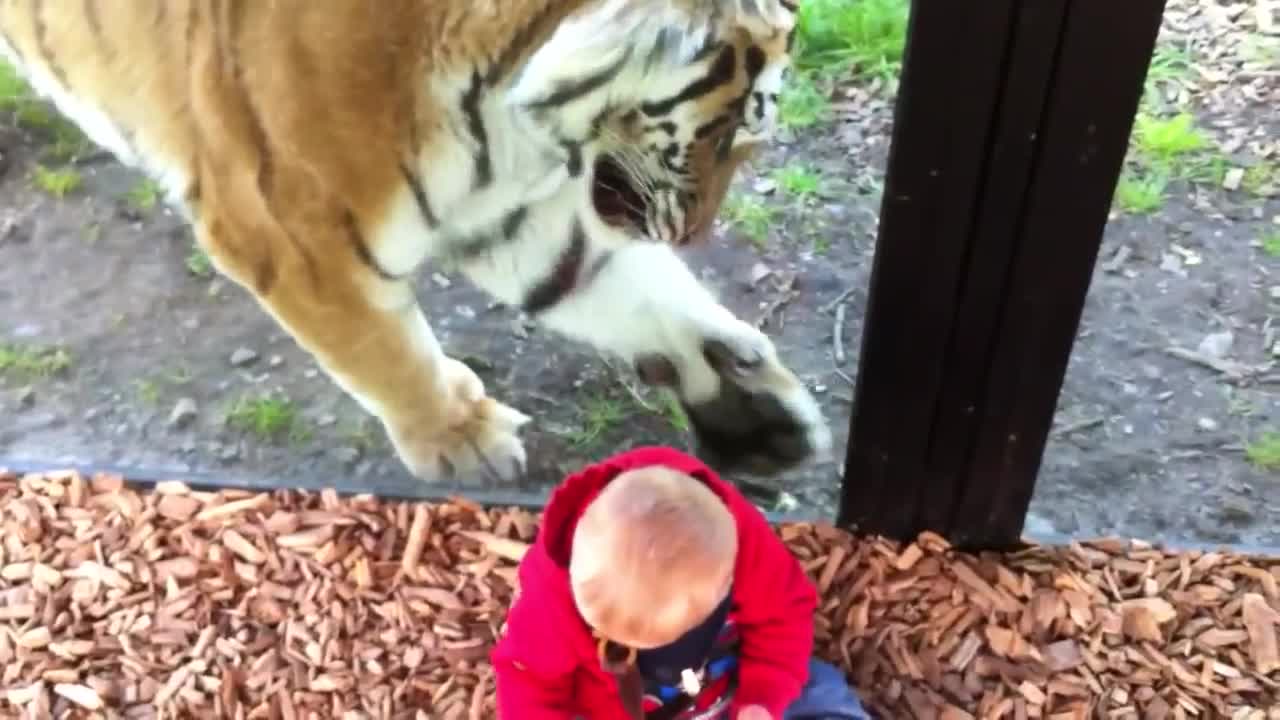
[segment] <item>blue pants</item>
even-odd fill
[[[815,658],[810,660],[808,680],[799,698],[784,711],[783,720],[872,720],[871,716],[863,706],[855,692],[849,685],[841,671],[833,665]]]

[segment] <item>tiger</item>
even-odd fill
[[[827,457],[832,435],[816,399],[764,332],[725,307],[682,259],[684,249],[706,242],[738,169],[772,138],[795,43],[799,5],[783,0],[0,0],[0,53],[38,93],[120,163],[152,177],[218,273],[243,289],[337,386],[380,422],[399,461],[422,482],[521,483],[529,468],[523,433],[534,418],[494,397],[471,368],[445,351],[426,318],[412,281],[426,263],[457,272],[490,296],[559,336],[622,361],[643,384],[678,398],[699,456],[719,471],[770,475]]]

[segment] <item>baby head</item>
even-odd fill
[[[730,591],[737,552],[736,523],[728,508],[712,490],[694,477],[657,465],[624,472],[609,483],[583,513],[575,530],[569,571],[573,594],[580,613],[599,635],[617,644],[640,650],[668,645],[709,617]]]

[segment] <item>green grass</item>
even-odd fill
[[[362,452],[368,452],[380,449],[383,445],[382,442],[385,437],[379,430],[374,420],[370,418],[360,418],[344,425],[338,432],[345,442]]]
[[[33,347],[11,344],[0,344],[0,374],[10,374],[29,378],[31,377],[44,378],[64,371],[70,367],[71,361],[69,353],[62,349]]]
[[[631,413],[625,404],[620,400],[605,396],[591,396],[586,399],[579,412],[580,427],[569,434],[568,439],[573,445],[582,448],[592,445],[606,433],[624,421]]]
[[[677,430],[681,432],[688,432],[690,427],[688,418],[676,396],[671,392],[664,392],[661,394],[662,400],[659,406],[660,414]]]
[[[1180,172],[1183,177],[1191,182],[1205,184],[1215,187],[1221,187],[1225,179],[1229,166],[1227,158],[1217,154],[1209,154],[1186,159],[1182,164]]]
[[[161,391],[160,385],[154,380],[144,380],[135,380],[133,384],[139,399],[148,405],[157,405],[160,399]]]
[[[1148,105],[1157,100],[1164,100],[1160,93],[1168,86],[1190,76],[1192,69],[1192,56],[1184,49],[1168,45],[1161,45],[1156,48],[1149,66],[1145,82],[1143,101],[1144,105]]]
[[[909,10],[909,0],[807,0],[800,5],[792,71],[779,98],[779,114],[781,125],[793,129],[803,129],[826,122],[831,116],[830,92],[839,77],[848,75],[893,80],[901,69]]]
[[[1209,140],[1196,125],[1194,115],[1184,112],[1168,117],[1158,117],[1143,111],[1136,117],[1125,170],[1117,186],[1114,203],[1129,213],[1151,213],[1163,206],[1169,183],[1174,180],[1183,180],[1220,186],[1227,172],[1227,160],[1214,150]]]
[[[769,229],[776,220],[777,210],[766,203],[758,197],[733,193],[725,203],[724,217],[735,227],[759,247],[764,245],[768,239]]]
[[[1246,168],[1241,183],[1241,189],[1250,194],[1259,197],[1265,197],[1275,195],[1280,192],[1280,164],[1264,161]]]
[[[296,409],[288,399],[270,396],[250,397],[246,396],[238,399],[232,406],[226,416],[227,424],[233,428],[251,433],[265,440],[275,440],[285,437],[295,441],[304,440],[308,433],[300,425]]]
[[[1270,470],[1280,469],[1280,434],[1273,431],[1266,431],[1259,438],[1247,444],[1245,450],[1246,456],[1250,462],[1261,469]]]
[[[214,276],[214,268],[206,253],[197,245],[193,245],[184,262],[187,269],[191,274],[201,278],[208,278]]]
[[[1142,113],[1136,118],[1134,140],[1137,149],[1150,159],[1170,167],[1175,166],[1189,154],[1204,149],[1208,144],[1207,138],[1195,127],[1195,119],[1191,114],[1183,112],[1166,119],[1156,118]]]
[[[149,378],[134,380],[132,386],[139,400],[148,405],[158,405],[166,392],[189,383],[193,377],[191,371],[187,368],[180,366],[172,370],[157,374]]]
[[[164,379],[168,384],[181,386],[189,383],[194,377],[194,373],[187,367],[181,365],[166,373]]]
[[[1275,258],[1280,258],[1280,231],[1271,231],[1261,239],[1261,246],[1264,253],[1270,257]]]
[[[802,71],[830,68],[850,69],[859,74],[888,78],[897,74],[902,62],[910,4],[906,0],[806,0],[800,4],[797,31],[795,66]]]
[[[126,193],[126,199],[129,204],[136,209],[143,212],[149,211],[155,207],[159,200],[160,189],[157,183],[149,179],[143,179]]]
[[[821,188],[822,178],[820,173],[808,166],[796,165],[789,165],[776,169],[771,174],[771,178],[784,193],[790,196],[803,199],[818,195]]]
[[[77,133],[73,126],[58,125],[59,129],[55,131],[53,142],[44,149],[44,155],[53,161],[65,163],[72,161],[87,154],[93,147],[85,136],[77,134],[72,136],[64,128],[69,127]]]
[[[47,135],[50,143],[43,153],[50,159],[61,162],[66,162],[89,151],[93,146],[79,129],[62,115],[50,104],[38,98],[10,65],[0,61],[0,112],[11,113],[20,127]]]
[[[778,103],[779,121],[783,126],[794,129],[801,129],[811,127],[827,121],[831,117],[830,88],[831,79],[816,71],[805,72],[796,72],[788,78],[780,95]]]
[[[4,61],[0,59],[0,112],[21,113],[27,108],[38,104],[26,82],[20,77],[15,69]]]
[[[1144,214],[1154,212],[1163,206],[1168,179],[1161,173],[1138,174],[1127,170],[1119,180],[1115,194],[1115,202],[1124,210],[1131,213]]]
[[[79,172],[73,168],[67,168],[51,169],[38,163],[33,170],[32,181],[35,186],[45,192],[58,198],[62,198],[80,188],[83,183],[83,178]]]

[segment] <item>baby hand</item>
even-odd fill
[[[737,716],[736,720],[773,720],[772,716],[767,709],[759,705],[751,705],[742,707]]]

